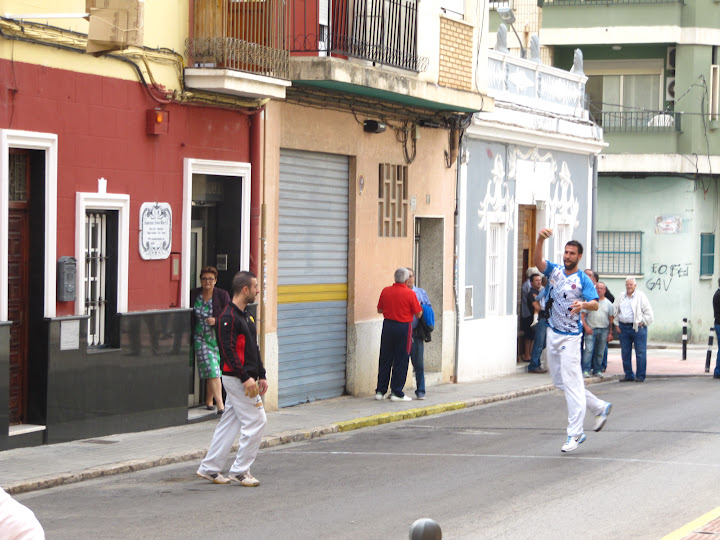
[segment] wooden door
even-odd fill
[[[28,361],[28,316],[30,307],[28,298],[29,266],[29,221],[30,179],[29,152],[11,150],[9,173],[8,265],[8,318],[12,323],[10,331],[9,413],[11,424],[24,423],[27,409]]]

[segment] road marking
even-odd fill
[[[720,506],[675,531],[663,537],[662,540],[679,540],[691,534],[696,529],[700,528],[706,525],[710,522],[720,517]]]
[[[432,457],[485,458],[530,459],[573,459],[577,460],[631,463],[666,465],[676,465],[720,468],[720,463],[708,463],[658,460],[627,458],[591,457],[580,456],[575,454],[571,456],[565,455],[552,456],[548,455],[514,455],[482,454],[466,453],[468,454],[446,453],[389,452],[366,452],[344,451],[307,451],[283,450],[277,449],[276,453],[351,456],[365,456]]]

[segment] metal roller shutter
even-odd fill
[[[344,394],[346,371],[348,220],[348,157],[283,149],[280,154],[278,305],[277,312],[279,359],[279,406],[284,407],[315,400],[339,396]]]

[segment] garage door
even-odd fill
[[[286,407],[300,403],[342,395],[345,390],[346,354],[348,227],[348,157],[283,149],[280,155],[278,307],[277,311],[279,359],[279,406]]]

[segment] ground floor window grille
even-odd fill
[[[557,224],[553,233],[555,237],[555,242],[554,246],[556,251],[554,260],[552,262],[561,266],[564,266],[564,253],[566,244],[572,239],[571,236],[572,231],[570,225],[566,224]]]
[[[98,212],[87,212],[85,223],[86,230],[85,263],[85,313],[90,316],[88,322],[88,347],[97,347],[105,344],[106,295],[107,239],[107,214]]]
[[[502,303],[504,272],[504,267],[503,263],[506,251],[505,240],[505,228],[504,223],[491,223],[488,228],[487,261],[487,276],[486,280],[487,292],[487,315],[502,315]]]
[[[611,274],[625,276],[642,274],[641,262],[642,248],[642,232],[634,231],[598,231],[597,254],[597,271],[601,274]]]

